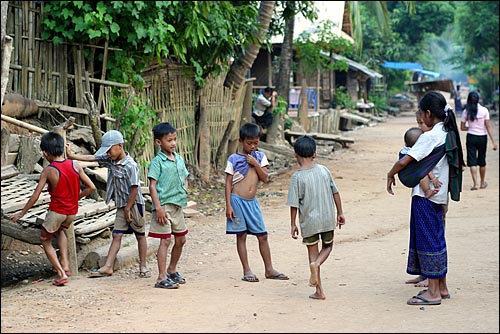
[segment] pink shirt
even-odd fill
[[[487,135],[487,130],[485,124],[485,120],[490,120],[488,109],[478,103],[478,110],[476,119],[473,121],[467,121],[467,110],[464,109],[461,116],[461,122],[468,122],[468,129],[467,133],[480,136]]]

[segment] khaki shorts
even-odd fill
[[[71,225],[74,220],[76,215],[66,215],[57,213],[53,211],[48,210],[44,221],[42,225],[45,230],[51,235],[63,228],[67,229]]]
[[[318,243],[321,236],[321,240],[323,244],[329,244],[333,242],[334,238],[334,231],[332,230],[330,231],[319,233],[302,239],[304,240],[301,242],[305,245],[313,245]]]
[[[144,207],[140,204],[135,203],[131,209],[131,213],[132,221],[130,224],[126,221],[124,208],[118,208],[116,212],[113,233],[131,234],[132,232],[139,235],[145,235],[145,230]],[[142,206],[141,207],[142,215],[139,209],[138,205]]]
[[[176,205],[170,204],[166,204],[162,206],[162,207],[165,212],[167,217],[167,221],[165,225],[161,225],[157,223],[156,216],[156,209],[152,213],[150,227],[148,236],[158,238],[170,238],[172,234],[175,236],[185,236],[188,232],[183,213],[182,207]]]

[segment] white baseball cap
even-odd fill
[[[113,145],[124,143],[124,140],[122,135],[119,131],[115,130],[110,130],[103,135],[100,149],[95,153],[96,156],[105,154]]]

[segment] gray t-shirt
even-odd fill
[[[289,187],[287,206],[298,208],[299,214],[299,221],[302,239],[318,233],[334,230],[336,226],[336,215],[333,194],[337,193],[338,191],[331,172],[324,166],[317,164],[312,168],[305,170],[298,170],[292,175]]]

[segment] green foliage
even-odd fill
[[[144,101],[138,96],[134,96],[128,110],[127,107],[128,99],[119,95],[121,94],[113,94],[110,107],[112,115],[116,118],[120,120],[120,126],[119,130],[127,140],[126,143],[126,147],[129,152],[132,148],[137,152],[142,152],[148,145],[152,137],[152,135],[149,130],[152,124],[155,124],[159,122],[158,118],[154,110],[149,107],[149,101]],[[139,161],[142,167],[146,167],[147,161]],[[131,145],[134,138],[137,138],[133,148],[127,145]],[[144,133],[144,129],[148,129],[148,133]]]
[[[386,97],[382,95],[378,94],[372,94],[368,97],[368,101],[374,103],[376,110],[379,111],[386,108],[388,106],[388,102]]]
[[[491,71],[494,66],[499,67],[499,18],[498,14],[499,10],[499,1],[487,1],[483,2],[471,1],[462,1],[457,3],[456,28],[457,37],[461,45],[454,53],[451,60],[457,67],[462,69],[468,76],[472,77],[478,81],[477,85],[481,90],[481,95],[486,102],[491,102],[499,96],[493,92],[498,88],[498,74],[494,76]]]
[[[177,60],[193,67],[197,84],[201,86],[209,75],[216,75],[227,69],[229,59],[250,44],[256,42],[257,25],[248,23],[257,21],[258,13],[258,3],[246,1],[244,5],[236,6],[227,1],[96,1],[89,2],[77,1],[44,1],[43,14],[43,38],[55,42],[84,43],[102,45],[105,41],[109,41],[109,47],[122,49],[124,53],[114,60],[110,56],[108,68],[121,82],[129,83],[130,77],[141,71],[148,62],[156,58],[160,63],[165,59]]]
[[[274,14],[270,23],[269,31],[272,36],[283,35],[285,33],[284,29],[286,25],[287,20],[294,17],[299,14],[309,21],[317,20],[318,16],[318,11],[314,4],[314,1],[276,1],[276,5],[275,7]]]
[[[314,33],[302,32],[294,43],[293,47],[296,52],[296,56],[300,61],[300,69],[307,74],[312,74],[319,70],[337,70],[348,71],[348,61],[334,61],[331,57],[333,53],[347,53],[352,51],[352,44],[347,40],[334,34],[333,31],[335,25],[331,20],[321,21],[318,30]]]
[[[398,62],[417,62],[421,64],[427,69],[438,71],[439,64],[445,62],[451,51],[447,54],[444,45],[431,44],[430,40],[445,33],[449,25],[453,23],[455,10],[453,2],[427,1],[419,1],[414,4],[413,14],[409,14],[408,2],[393,1],[395,2],[387,2],[392,34],[388,37],[383,35],[375,18],[367,7],[365,2],[360,2],[360,11],[363,24],[363,53],[361,62],[383,74],[388,86],[388,91],[399,92],[408,90],[407,81],[411,81],[412,71],[395,70],[378,67],[384,60]]]
[[[454,13],[455,9],[453,5],[448,2],[438,1],[419,1],[416,5],[414,15],[408,15],[406,6],[401,2],[394,2],[396,3],[391,14],[391,25],[394,31],[397,31],[404,39],[407,44],[417,46],[426,39],[427,34],[441,35],[449,24],[453,23],[454,19]]]
[[[342,86],[341,86],[336,89],[336,90],[334,95],[330,103],[332,108],[336,108],[338,106],[341,108],[355,109],[355,105],[352,101],[352,97],[351,96],[348,92],[346,87]]]
[[[282,115],[286,114],[287,110],[287,103],[285,99],[281,96],[279,94],[277,97],[277,104],[273,109],[273,114],[276,115]]]

